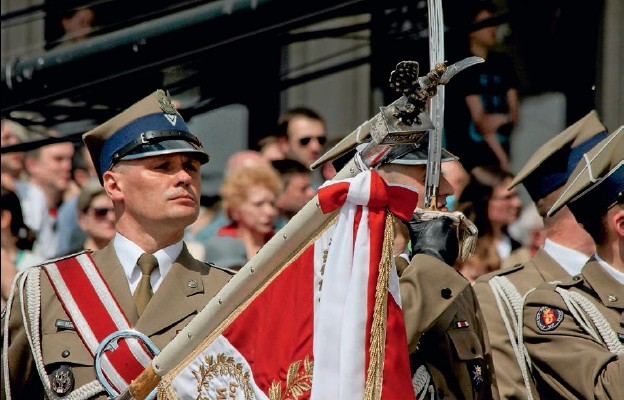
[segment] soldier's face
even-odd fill
[[[129,223],[159,229],[162,233],[181,234],[186,227],[196,220],[199,212],[200,186],[200,163],[192,154],[182,153],[148,157],[134,160],[122,161],[111,170],[104,173],[105,187],[115,203],[120,203],[123,210],[119,218],[124,227]]]
[[[426,165],[413,165],[387,164],[380,167],[379,171],[382,178],[388,183],[401,184],[409,186],[416,189],[419,194],[418,207],[423,208],[425,199],[425,189]],[[438,210],[447,211],[446,204],[446,197],[453,194],[453,189],[447,179],[442,176],[440,178],[438,196],[436,205]]]

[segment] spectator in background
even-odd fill
[[[447,130],[446,137],[449,142],[449,149],[459,156],[467,171],[478,165],[497,165],[505,170],[509,168],[510,137],[513,126],[518,122],[518,79],[512,62],[507,55],[491,50],[496,43],[497,27],[484,22],[485,26],[470,33],[468,39],[469,55],[485,58],[484,63],[473,66],[462,72],[462,78],[456,87],[456,95],[464,99],[469,112],[470,121],[466,121],[467,126],[452,124],[458,128],[451,130]],[[478,24],[491,18],[496,10],[495,6],[488,2],[479,2],[474,10],[471,23]],[[454,118],[459,114],[453,113]]]
[[[519,248],[521,244],[509,236],[507,230],[508,226],[516,221],[519,215],[521,204],[516,189],[507,189],[513,179],[513,174],[495,166],[475,167],[470,174],[470,181],[462,193],[458,206],[459,210],[475,223],[479,231],[479,239],[488,238],[496,249],[501,262],[507,258],[513,250]],[[501,268],[499,264],[495,269]]]
[[[68,142],[62,142],[44,146],[26,153],[25,166],[30,178],[30,182],[42,190],[45,196],[48,214],[37,234],[37,240],[35,244],[34,251],[44,258],[51,258],[57,255],[59,239],[57,224],[57,217],[58,209],[62,203],[66,192],[70,185],[71,177],[72,158],[74,154],[73,144]]]
[[[289,110],[281,116],[278,121],[278,140],[281,148],[286,158],[292,159],[298,161],[309,168],[312,163],[318,159],[326,141],[326,129],[325,122],[319,114],[308,108],[302,107],[298,107]]]
[[[279,217],[276,224],[276,229],[279,230],[298,212],[306,205],[308,201],[314,197],[315,191],[311,186],[311,171],[298,161],[287,159],[273,161],[272,164],[279,174],[281,178],[283,189],[282,193],[276,200],[276,205],[279,212]]]
[[[519,239],[523,246],[514,250],[506,260],[502,264],[502,268],[511,267],[518,264],[523,264],[529,261],[544,244],[546,237],[543,220],[539,214],[534,203],[531,203],[523,208],[517,221],[513,224],[509,226],[509,231],[511,235]]]
[[[285,155],[276,136],[271,135],[263,138],[258,143],[258,147],[260,152],[266,159],[271,160],[280,160],[285,158]]]
[[[204,244],[215,235],[218,230],[229,223],[228,218],[221,205],[220,199],[216,198],[211,198],[203,195],[205,202],[210,206],[200,211],[200,216],[196,222],[187,229],[187,240],[197,242]],[[230,175],[240,169],[248,167],[253,168],[262,166],[267,167],[271,166],[270,161],[262,156],[261,152],[250,150],[242,150],[232,154],[227,160],[223,173],[225,180]],[[192,254],[202,255],[198,250]]]
[[[20,180],[24,169],[23,160],[24,152],[12,152],[3,154],[0,158],[2,186],[10,190],[15,191],[16,182]],[[13,121],[6,119],[2,119],[1,124],[1,141],[0,143],[3,148],[21,143],[27,140],[27,133],[25,127]]]
[[[33,232],[24,223],[21,206],[18,196],[12,191],[4,187],[1,188],[0,202],[1,214],[0,227],[2,279],[1,283],[2,291],[2,309],[9,294],[10,285],[16,273],[41,262],[43,259],[34,255],[31,251],[35,237]]]
[[[98,181],[91,181],[83,186],[75,204],[77,211],[77,221],[81,230],[85,235],[84,241],[69,251],[69,255],[84,249],[95,250],[103,249],[113,238],[115,234],[115,221],[114,210],[112,201]]]
[[[88,234],[82,230],[78,221],[79,217],[79,207],[77,205],[80,193],[85,186],[93,182],[98,183],[97,173],[85,146],[81,146],[74,154],[72,161],[72,181],[70,185],[73,188],[67,191],[65,197],[68,199],[62,203],[58,210],[57,225],[59,240],[57,251],[57,256],[71,254],[73,249],[81,250]],[[72,194],[68,194],[71,190]]]
[[[222,208],[231,223],[220,228],[215,235],[206,242],[206,261],[214,263],[220,267],[238,270],[274,235],[274,227],[278,213],[275,203],[282,190],[282,186],[279,176],[272,167],[253,167],[241,168],[227,176],[220,190],[222,201]]]
[[[3,153],[0,159],[1,166],[0,177],[3,186],[10,190],[14,191],[20,199],[24,218],[26,225],[33,231],[38,232],[41,227],[44,220],[47,216],[47,205],[45,196],[42,190],[35,186],[23,180],[24,170],[24,152]],[[28,140],[28,132],[24,126],[8,119],[2,119],[2,125],[0,146],[4,148],[10,146],[19,144]]]
[[[75,43],[87,39],[92,33],[94,29],[95,12],[92,8],[86,7],[81,8],[71,8],[64,13],[61,18],[61,23],[64,33],[60,40],[60,45],[66,45]]]

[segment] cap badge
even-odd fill
[[[62,397],[73,390],[75,381],[73,372],[69,366],[65,365],[61,365],[60,367],[55,370],[50,374],[51,386],[52,390],[58,395]]]
[[[167,114],[176,114],[177,112],[175,107],[172,103],[170,98],[162,89],[158,89],[156,92],[156,96],[159,103],[162,111]]]
[[[174,127],[177,121],[177,115],[175,114],[164,114],[164,115],[169,122],[170,122]]]
[[[539,329],[544,332],[549,331],[553,331],[560,325],[564,318],[564,314],[562,310],[545,306],[541,306],[537,312],[536,317],[536,324]]]

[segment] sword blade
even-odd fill
[[[441,172],[442,138],[443,130],[444,106],[444,86],[438,86],[436,95],[431,99],[430,108],[430,116],[434,126],[434,129],[430,131],[428,157],[425,184],[425,207],[432,209],[437,209],[436,205]],[[441,0],[428,0],[429,39],[430,57],[430,68],[434,69],[437,64],[444,62],[444,31],[443,16]]]

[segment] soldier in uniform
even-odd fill
[[[545,283],[527,295],[523,310],[523,341],[533,364],[539,393],[544,399],[571,398],[624,399],[624,176],[624,126],[586,153],[548,214],[552,214],[565,205],[594,240],[597,251],[584,266],[579,274],[557,282]]]
[[[468,281],[452,267],[458,255],[459,245],[455,225],[451,218],[445,216],[427,221],[413,218],[407,225],[411,242],[410,262],[398,256],[395,260],[400,276],[400,287],[401,301],[406,327],[414,385],[417,397],[426,394],[426,398],[451,399],[485,399],[498,398],[491,363],[489,344],[476,298]],[[413,150],[379,167],[379,174],[388,184],[401,184],[416,188],[419,193],[419,207],[423,208],[428,144],[427,135],[419,145],[400,145],[413,146]],[[437,208],[446,211],[446,197],[453,193],[453,189],[445,178],[441,176]],[[442,162],[456,160],[455,156],[443,150]]]
[[[62,397],[79,398],[108,398],[101,382],[97,381],[94,371],[94,348],[110,328],[101,323],[114,315],[117,326],[126,326],[147,336],[157,348],[162,349],[231,278],[230,274],[192,258],[182,239],[184,231],[198,216],[200,192],[200,168],[209,158],[197,137],[192,134],[164,91],[158,90],[83,136],[102,184],[115,205],[116,235],[108,246],[91,254],[84,253],[50,261],[44,265],[27,270],[19,278],[2,321],[3,330],[2,365],[2,398],[30,399]],[[129,381],[141,372],[140,368],[130,372],[124,370],[124,364],[131,364],[121,356],[110,355],[104,362],[120,357],[120,374],[130,374]],[[75,283],[83,271],[88,278],[80,284]],[[89,284],[90,280],[102,284]],[[94,304],[104,305],[97,309]]]
[[[535,204],[538,212],[543,219],[546,241],[529,262],[484,275],[477,280],[474,287],[482,312],[486,320],[498,388],[501,398],[513,399],[536,398],[537,393],[522,347],[518,345],[515,330],[520,313],[522,298],[527,292],[542,283],[563,278],[577,274],[594,250],[593,242],[587,233],[579,226],[566,206],[551,217],[545,216],[561,191],[570,174],[585,152],[608,135],[594,110],[539,148],[516,176],[510,187],[523,183]]]

